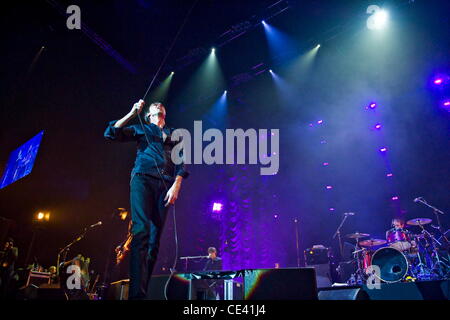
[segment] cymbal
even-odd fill
[[[388,241],[381,239],[370,239],[362,241],[361,242],[360,240],[359,245],[363,246],[368,247],[376,246],[385,244]]]
[[[348,234],[345,236],[348,238],[356,239],[360,238],[369,237],[370,235],[370,234],[355,232],[356,233]]]
[[[432,222],[432,219],[426,218],[416,218],[409,220],[406,222],[408,225],[412,225],[415,226],[428,224]]]

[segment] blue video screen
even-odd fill
[[[31,173],[38,151],[43,135],[43,130],[35,136],[21,146],[15,150],[11,152],[10,156],[2,177],[0,181],[0,189],[4,188],[9,185]]]

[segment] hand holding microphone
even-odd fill
[[[145,104],[145,101],[141,99],[139,101],[134,104],[131,110],[131,114],[135,116],[135,115],[140,114]]]

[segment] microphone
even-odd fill
[[[416,198],[412,201],[416,203],[421,201],[422,199],[423,201],[423,197],[418,197]]]
[[[344,215],[347,216],[352,216],[356,214],[353,212],[345,212]]]
[[[90,225],[90,228],[96,227],[97,226],[102,225],[102,221],[100,221],[94,224]]]

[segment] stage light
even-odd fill
[[[378,150],[383,153],[387,152],[387,148],[385,147],[383,147]]]
[[[434,80],[433,83],[437,85],[441,85],[443,83],[443,79],[442,78],[438,78]]]
[[[265,20],[262,20],[261,22],[264,26],[266,24]]]
[[[214,47],[211,49],[211,53],[215,53],[216,49]]]
[[[387,177],[392,177],[394,175],[391,173],[386,174]]]
[[[442,106],[445,110],[450,111],[450,101],[448,98],[446,101],[445,99],[442,103]]]
[[[318,119],[317,124],[322,124],[323,122],[323,120],[319,120]]]
[[[331,207],[330,209],[329,207],[329,211],[335,211],[335,208]]]
[[[388,12],[385,10],[376,5],[371,5],[367,8],[366,13],[370,15],[366,23],[368,29],[373,30],[380,30],[385,28],[387,24],[389,16]]]
[[[320,43],[319,45],[318,43],[316,47],[317,49],[321,47]]]
[[[372,110],[377,108],[377,106],[376,102],[372,102],[365,108],[368,109],[372,109]]]
[[[390,199],[393,201],[395,201],[399,199],[399,197],[398,196],[394,196]]]
[[[331,190],[333,187],[331,185],[327,185],[326,188],[327,190]]]
[[[380,123],[377,123],[374,127],[374,129],[379,130],[383,127],[382,126]]]
[[[272,57],[279,57],[284,54],[290,52],[295,49],[295,44],[293,40],[285,33],[281,31],[277,28],[270,24],[262,21],[262,26],[264,27],[264,31],[267,41],[268,46]]]
[[[329,166],[329,163],[328,162],[324,162],[323,165],[324,166]]]
[[[275,213],[274,218],[277,219],[278,217],[277,213],[276,215]]]
[[[272,73],[273,73],[272,69],[269,69],[269,72]]]
[[[227,94],[227,90],[226,91],[225,89],[224,94]]]
[[[214,212],[218,212],[222,211],[223,207],[223,204],[222,203],[214,202],[213,205],[212,211]]]
[[[388,19],[388,15],[387,11],[383,10],[380,10],[374,14],[374,24],[375,29],[380,29],[384,28],[386,24]]]
[[[38,212],[35,217],[36,220],[40,222],[45,221],[49,221],[50,219],[50,212]]]
[[[173,71],[150,93],[150,100],[156,101],[160,101],[164,102],[166,100],[169,90],[174,73]]]

